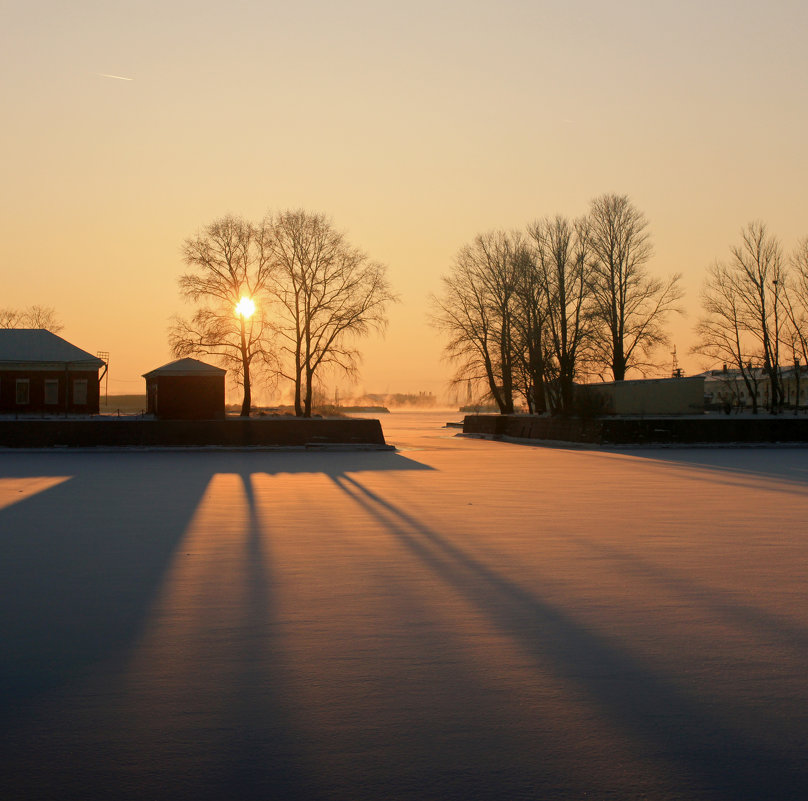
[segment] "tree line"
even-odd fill
[[[442,278],[442,292],[432,298],[432,323],[449,337],[445,354],[456,364],[455,382],[469,381],[483,387],[502,413],[512,413],[520,397],[532,413],[555,412],[569,415],[575,408],[574,384],[581,376],[610,374],[614,381],[623,380],[629,369],[645,370],[651,367],[654,348],[669,341],[664,328],[668,314],[679,310],[682,293],[679,274],[663,279],[653,276],[646,267],[653,251],[647,220],[625,195],[606,194],[592,200],[588,214],[575,220],[560,216],[542,218],[528,226],[526,231],[494,231],[479,235],[459,251],[451,271]]]
[[[45,329],[57,335],[65,326],[59,321],[55,308],[35,305],[23,309],[7,308],[0,309],[0,329]]]
[[[442,277],[442,292],[431,297],[431,323],[447,335],[446,356],[457,365],[453,381],[478,385],[503,413],[512,413],[520,399],[532,413],[574,413],[576,382],[597,376],[621,382],[631,369],[642,374],[659,367],[654,354],[670,341],[665,328],[671,313],[681,312],[681,276],[655,277],[648,267],[653,251],[647,220],[626,195],[604,194],[591,201],[587,215],[573,219],[558,215],[537,220],[522,231],[492,231],[478,236],[458,252],[451,270]],[[293,390],[296,415],[311,416],[316,379],[330,368],[355,376],[359,362],[358,339],[386,327],[386,308],[398,299],[389,285],[386,267],[352,245],[325,215],[295,210],[269,214],[258,223],[230,215],[215,220],[182,244],[182,257],[189,270],[178,278],[181,295],[196,306],[192,316],[174,318],[168,338],[174,356],[212,356],[229,369],[231,378],[243,388],[242,415],[249,415],[254,375],[267,382],[287,381]],[[697,343],[690,351],[724,365],[741,378],[757,412],[759,383],[768,381],[770,410],[782,408],[784,397],[783,364],[792,364],[797,379],[808,364],[808,236],[789,254],[761,221],[744,226],[739,243],[730,247],[730,258],[709,265],[701,294],[703,312],[695,327]],[[0,309],[0,328],[43,328],[58,333],[63,327],[52,307],[32,306],[25,309]],[[243,297],[256,304],[254,314],[243,313]]]
[[[782,408],[785,398],[783,375],[785,365],[791,364],[799,388],[800,373],[808,361],[808,237],[802,239],[790,254],[786,254],[778,238],[761,222],[751,222],[742,229],[739,243],[731,247],[729,259],[716,261],[708,269],[702,292],[703,315],[696,326],[698,342],[692,351],[724,363],[739,375],[751,399],[754,413],[758,412],[758,387],[764,379],[769,385],[768,403],[771,412]],[[798,387],[796,404],[800,404]]]
[[[502,413],[511,413],[520,398],[531,413],[574,413],[576,382],[597,377],[623,381],[629,369],[644,374],[660,366],[653,357],[670,339],[665,329],[671,313],[681,313],[681,275],[653,276],[648,267],[653,251],[647,219],[625,195],[605,194],[592,200],[587,214],[575,220],[560,216],[539,219],[522,231],[494,231],[479,235],[460,250],[449,273],[442,277],[442,292],[432,297],[432,323],[447,335],[446,355],[456,366],[454,381],[478,385]],[[719,362],[741,377],[757,412],[758,386],[764,380],[769,383],[769,407],[774,412],[784,404],[783,365],[792,364],[799,382],[800,365],[808,365],[808,238],[803,239],[789,256],[763,223],[754,221],[742,229],[740,243],[730,248],[730,258],[709,266],[701,293],[702,314],[695,327],[697,342],[690,352]]]

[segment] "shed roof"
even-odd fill
[[[204,375],[219,376],[225,376],[226,370],[189,357],[187,357],[170,362],[143,375],[144,378],[167,375],[178,376],[200,376]]]
[[[36,365],[57,363],[90,369],[104,367],[105,361],[73,345],[57,335],[44,329],[1,329],[0,334],[0,364],[11,364],[20,365],[27,364]]]

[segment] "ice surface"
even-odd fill
[[[549,448],[458,437],[442,424],[458,413],[384,414],[385,437],[399,452],[237,452],[1,453],[0,458],[0,714],[6,743],[0,758],[0,783],[7,798],[224,799],[607,799],[792,799],[808,797],[808,450],[803,448],[598,450]]]

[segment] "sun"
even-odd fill
[[[250,298],[246,297],[242,297],[236,307],[235,306],[237,314],[245,318],[251,317],[255,311],[255,302]]]

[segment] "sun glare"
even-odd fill
[[[250,318],[255,311],[255,304],[253,300],[246,297],[242,297],[236,307],[237,314],[245,318]]]

